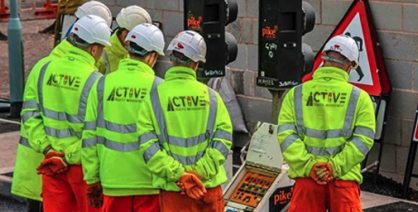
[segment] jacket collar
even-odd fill
[[[349,77],[347,72],[339,68],[326,66],[327,67],[322,67],[316,70],[313,75],[313,79],[332,79],[341,81],[348,82]]]
[[[174,66],[167,70],[167,71],[164,78],[165,80],[166,81],[178,79],[195,80],[196,82],[196,71],[190,68],[181,66]]]
[[[82,61],[94,67],[95,67],[95,61],[94,57],[87,52],[83,50],[73,46],[74,47],[71,47],[65,55],[65,57],[70,58],[74,58],[78,60]]]
[[[59,58],[63,57],[70,48],[74,46],[66,39],[63,39],[52,51],[50,54],[51,55]]]
[[[141,61],[132,59],[130,58],[124,58],[126,59],[122,59],[119,64],[118,71],[138,71],[150,74],[155,75],[155,73],[153,69],[147,64]]]

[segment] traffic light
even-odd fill
[[[313,30],[315,23],[315,12],[313,8],[309,3],[298,0],[260,0],[259,7],[259,56],[257,86],[264,87],[275,90],[287,89],[300,84],[304,69],[309,71],[313,64],[314,55],[310,46],[302,43],[302,36]]]
[[[184,5],[184,28],[188,30],[193,30],[201,34],[204,38],[207,45],[206,63],[202,65],[198,71],[198,76],[203,78],[218,77],[225,76],[225,66],[231,62],[236,60],[238,50],[237,41],[233,35],[225,31],[225,26],[236,20],[238,12],[238,5],[236,0],[201,0],[197,1],[189,0],[185,0]]]

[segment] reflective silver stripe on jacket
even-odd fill
[[[20,144],[30,148],[32,148],[30,144],[29,143],[28,139],[21,136],[20,137],[19,142]]]
[[[174,145],[187,148],[198,145],[208,139],[213,141],[209,144],[209,148],[215,148],[219,150],[224,156],[226,158],[228,154],[228,150],[226,146],[221,142],[216,141],[216,138],[232,140],[232,136],[231,133],[220,130],[214,132],[214,126],[216,117],[217,109],[217,104],[216,93],[212,89],[208,88],[209,93],[210,103],[209,115],[207,124],[206,128],[206,132],[197,136],[189,138],[180,138],[168,135],[165,121],[157,89],[153,90],[150,95],[154,112],[161,135],[156,135],[154,132],[141,135],[139,139],[141,144],[146,142],[152,139],[158,138],[160,144],[165,143],[169,143],[170,145]],[[194,156],[187,156],[189,157],[182,156],[169,152],[172,157],[184,165],[189,165],[194,164],[203,156],[203,152],[199,152]],[[145,162],[148,162],[152,157],[160,148],[159,144],[155,143],[149,147],[144,155]]]
[[[98,117],[96,122],[86,122],[83,130],[94,130],[98,127],[103,128],[109,131],[125,134],[126,133],[133,133],[137,131],[136,127],[136,123],[128,124],[120,124],[112,122],[105,120],[103,113],[104,89],[104,85],[106,76],[104,76],[99,79],[97,86],[98,105],[97,110]],[[88,147],[92,146],[96,144],[103,144],[107,148],[118,151],[123,152],[139,150],[139,146],[140,144],[138,140],[133,141],[128,143],[122,143],[108,139],[107,138],[98,136],[96,140],[96,138],[87,139],[83,140],[83,147]],[[162,81],[162,79],[156,76],[154,79],[152,86],[152,89],[156,88]]]
[[[89,92],[95,81],[101,74],[95,71],[91,73],[86,82],[82,90],[80,100],[78,107],[78,115],[72,115],[65,112],[60,112],[44,108],[43,103],[43,83],[46,70],[50,62],[48,62],[42,67],[39,78],[38,83],[38,93],[39,103],[38,107],[45,117],[59,121],[67,121],[73,123],[83,123],[86,111],[86,107],[87,99]],[[51,127],[46,127],[45,131],[46,131],[47,135],[59,138],[63,138],[75,136],[81,139],[81,133],[76,132],[72,129],[58,129]],[[32,102],[27,104],[33,104]]]
[[[207,140],[209,135],[205,134],[200,134],[200,135],[193,137],[187,138],[183,138],[172,136],[167,136],[170,144],[171,145],[182,147],[192,147],[197,145]],[[230,133],[222,130],[217,130],[212,137],[212,139],[215,138],[228,140],[232,140],[232,137]],[[141,144],[145,143],[150,140],[153,139],[158,139],[158,136],[154,133],[156,132],[150,132],[140,136],[139,140]],[[160,141],[160,144],[165,143],[167,143],[167,140],[163,141]],[[220,148],[219,150],[222,152]]]
[[[39,112],[37,111],[30,111],[26,112],[22,115],[21,120],[22,118],[22,122],[26,122],[29,118],[40,118],[41,116]]]
[[[298,85],[300,86],[295,87],[294,95],[295,97],[294,101],[295,113],[296,117],[297,125],[295,126],[291,124],[286,124],[279,126],[278,132],[283,132],[287,130],[296,130],[299,136],[295,135],[290,135],[283,141],[281,145],[282,151],[284,151],[296,140],[302,135],[305,135],[309,137],[321,139],[333,138],[346,137],[352,137],[353,131],[351,128],[354,119],[357,103],[360,93],[360,89],[356,87],[353,87],[348,105],[344,122],[343,129],[329,130],[321,130],[311,129],[304,126],[302,111],[303,104],[302,103],[302,85]],[[334,155],[342,151],[344,144],[336,147],[323,148],[310,146],[305,144],[308,152],[315,155]],[[367,146],[357,137],[350,141],[365,155],[367,154],[368,150]],[[363,135],[372,139],[374,138],[374,133],[369,129],[361,127],[357,127],[354,131],[354,133]]]
[[[137,150],[139,150],[139,142],[135,141],[133,142],[123,143],[111,140],[106,138],[102,136],[98,136],[94,138],[84,139],[82,143],[82,148],[86,148],[89,147],[94,146],[97,144],[101,144],[105,146],[106,148],[114,150],[120,152],[127,152]]]
[[[36,101],[37,100],[31,100],[27,101],[24,101],[22,107],[22,109],[38,109],[38,105]]]

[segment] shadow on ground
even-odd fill
[[[0,211],[3,212],[24,212],[26,208],[26,203],[24,202],[20,202],[16,200],[7,198],[0,196]]]
[[[375,207],[362,210],[365,212],[399,212],[418,211],[418,205],[408,203],[404,202],[394,202],[396,203],[392,203]]]

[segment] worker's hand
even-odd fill
[[[316,167],[315,170],[318,177],[321,181],[326,181],[326,177],[328,176],[329,172],[326,168],[322,167]]]
[[[329,182],[333,180],[332,170],[332,166],[330,163],[324,162],[318,162],[320,163],[316,163],[312,168],[310,173],[310,177],[318,184],[321,185],[325,185]]]
[[[37,167],[38,174],[42,174],[50,176],[58,175],[63,173],[67,171],[68,169],[68,164],[64,161],[63,157],[54,157],[56,156],[49,158],[45,158],[44,160],[38,168]]]
[[[44,163],[44,161],[40,164],[41,165],[37,167],[37,174],[44,175],[52,177],[55,176],[55,175],[51,169],[49,168],[49,164]]]
[[[181,188],[182,192],[182,194],[186,194],[191,198],[198,200],[202,198],[205,193],[207,192],[206,189],[201,181],[195,173],[191,173],[187,172],[182,175],[177,183],[177,185]]]
[[[99,209],[97,208],[101,208],[103,204],[103,196],[102,187],[100,182],[99,182],[92,184],[88,185],[87,190],[86,196],[88,201],[88,204],[93,207]]]
[[[177,183],[177,184],[181,189],[181,191],[182,189],[181,194],[185,195],[186,194],[184,184],[180,182]],[[199,174],[198,176],[197,172],[191,171],[187,171],[187,173],[192,174],[199,178],[200,180]]]
[[[52,149],[51,149],[45,154],[45,158],[58,157],[64,157],[65,154],[61,152],[56,151]]]

